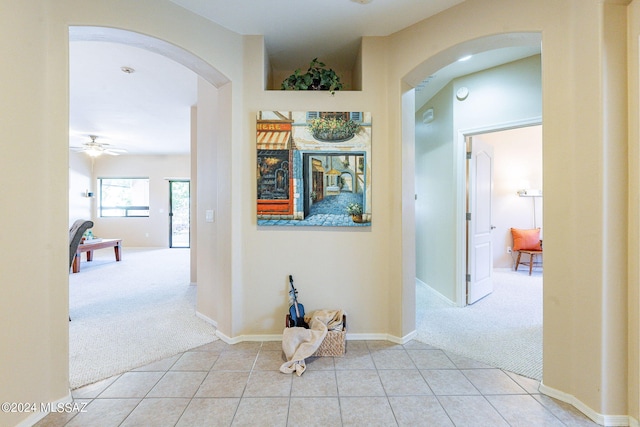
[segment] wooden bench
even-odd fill
[[[86,251],[86,259],[88,263],[93,260],[93,250],[102,249],[112,247],[114,248],[116,262],[121,261],[121,251],[120,251],[122,239],[101,239],[97,242],[85,241],[79,245],[74,258],[72,268],[73,273],[78,273],[80,270],[81,254]]]

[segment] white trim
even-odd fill
[[[387,335],[387,340],[395,343],[403,345],[407,343],[415,338],[417,334],[417,330],[413,330],[413,331],[400,338],[392,335]]]
[[[543,125],[542,116],[534,116],[530,118],[506,122],[501,122],[476,128],[462,129],[458,131],[466,136],[472,136],[487,133],[515,129],[532,126]]]
[[[422,286],[426,287],[428,292],[432,293],[432,295],[439,299],[442,303],[448,305],[446,306],[452,307],[456,306],[456,302],[452,301],[430,286],[421,280],[417,278],[416,279],[416,284]]]
[[[199,318],[212,325],[217,329],[218,327],[217,322],[214,320],[196,310],[196,316]],[[217,331],[216,334],[218,333]]]
[[[640,427],[640,422],[631,416],[629,416],[629,426],[632,427]]]
[[[413,331],[403,337],[399,337],[389,334],[351,334],[347,333],[346,338],[347,340],[358,341],[368,340],[369,341],[389,341],[398,344],[405,344],[415,338],[417,331]],[[227,336],[220,331],[216,331],[216,336],[226,343],[231,345],[243,342],[257,342],[278,341],[282,340],[282,334],[254,335],[242,335],[232,338]]]
[[[224,342],[228,344],[235,344],[243,341],[236,338],[233,339],[227,336],[218,330],[216,330],[216,336],[217,336]]]
[[[598,413],[589,407],[573,395],[568,394],[545,385],[541,381],[539,388],[540,392],[548,396],[569,404],[573,406],[593,421],[603,426],[618,427],[632,426],[631,422],[633,418],[626,415],[607,415]],[[634,420],[636,426],[638,422]]]
[[[38,411],[34,413],[30,416],[15,426],[17,427],[30,427],[34,425],[51,413],[52,412],[40,412],[38,407]],[[74,402],[72,397],[70,389],[68,393],[65,397],[52,402],[51,403],[50,407],[55,407],[60,403],[64,404]]]
[[[454,144],[453,153],[456,170],[455,172],[456,178],[456,216],[457,220],[455,221],[456,233],[455,239],[457,242],[455,251],[456,253],[456,268],[455,275],[456,287],[455,304],[458,308],[467,306],[466,287],[467,286],[466,279],[467,270],[466,261],[467,256],[466,229],[466,144],[466,131],[458,130],[458,138]]]

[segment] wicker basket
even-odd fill
[[[343,315],[343,327],[341,331],[328,331],[324,339],[312,357],[333,356],[343,356],[346,351],[346,315]],[[285,327],[293,327],[293,321],[287,313]]]

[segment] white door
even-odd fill
[[[492,278],[492,241],[491,236],[493,228],[491,218],[492,181],[493,167],[493,147],[480,141],[476,138],[468,138],[468,154],[467,212],[467,304],[472,304],[489,294],[493,291]]]

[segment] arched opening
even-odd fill
[[[186,142],[190,147],[185,162],[193,190],[191,194],[191,233],[192,237],[190,249],[177,249],[170,257],[169,261],[173,262],[176,256],[180,258],[182,263],[187,263],[186,272],[186,288],[188,288],[190,307],[180,307],[188,316],[182,327],[197,329],[197,333],[185,340],[185,334],[178,338],[179,333],[171,346],[161,344],[163,338],[159,336],[153,341],[148,341],[144,345],[144,339],[136,339],[136,345],[140,344],[148,348],[139,348],[135,351],[119,348],[115,351],[132,357],[123,357],[116,361],[108,360],[103,369],[98,369],[92,364],[93,373],[104,378],[167,356],[175,350],[202,344],[201,340],[214,334],[216,329],[196,317],[204,318],[211,323],[211,313],[200,314],[194,300],[200,300],[201,292],[210,292],[208,287],[214,279],[207,270],[198,267],[198,225],[195,215],[203,200],[211,207],[210,201],[198,195],[204,191],[215,190],[215,185],[201,175],[204,168],[200,166],[204,162],[210,165],[211,161],[207,151],[216,149],[216,134],[211,129],[210,124],[214,123],[219,128],[225,128],[228,124],[216,123],[219,119],[214,115],[217,109],[231,110],[227,97],[219,97],[219,88],[224,87],[229,81],[211,65],[182,48],[162,40],[129,31],[110,28],[94,27],[69,27],[69,43],[79,42],[98,43],[102,42],[122,49],[135,50],[144,54],[162,58],[163,64],[171,63],[179,67],[188,69],[193,76],[191,83],[196,101],[182,106],[181,120],[190,133]],[[175,307],[174,300],[169,298],[166,288],[157,287],[145,290],[148,299],[157,299],[157,310],[166,310],[168,319]],[[159,171],[150,186],[161,187],[161,191],[168,196],[170,177],[185,178],[180,175]],[[170,330],[171,321],[164,325],[154,325],[153,315],[148,313],[136,313],[149,321],[139,320],[130,328],[139,330],[144,328],[161,327]],[[123,325],[123,332],[118,339],[103,343],[103,346],[119,346],[126,342],[127,325],[115,319],[116,324]],[[149,212],[150,216],[167,216],[168,206],[150,205]],[[77,380],[81,383],[70,381],[73,388],[101,379],[101,377],[80,375]],[[135,156],[118,157],[128,163],[128,170],[135,170]],[[212,118],[206,126],[199,125],[197,118],[201,113]],[[137,309],[120,296],[120,306],[132,311]],[[217,174],[216,167],[210,167],[206,172],[208,178]],[[72,315],[73,320],[71,325],[74,329],[83,319]],[[143,118],[125,117],[126,122],[134,123]],[[132,278],[128,281],[132,283],[144,280],[144,273],[138,279]],[[129,322],[135,317],[128,319],[126,313],[121,313],[121,318]],[[151,259],[167,255],[145,254]],[[151,93],[148,93],[148,99],[140,102],[153,102]],[[88,180],[95,180],[96,176],[92,170]],[[126,245],[123,252],[123,261],[127,260]],[[197,282],[203,286],[189,286]],[[74,336],[70,332],[70,344]],[[105,86],[102,90],[109,91],[109,87]],[[228,209],[223,203],[221,209]],[[178,252],[186,252],[180,255],[174,255]],[[150,247],[152,252],[158,248]],[[163,158],[158,167],[162,167]],[[115,306],[119,305],[116,297]],[[199,156],[195,155],[200,148]],[[95,206],[89,209],[95,211]],[[114,339],[112,333],[109,338]],[[224,213],[219,210],[219,215]],[[191,268],[187,267],[190,262]]]
[[[406,135],[413,135],[413,141],[404,140],[405,150],[409,144],[414,164],[408,169],[415,170],[415,213],[416,284],[428,287],[430,298],[443,302],[455,311],[466,305],[470,287],[474,279],[474,271],[469,249],[472,245],[468,240],[467,228],[474,214],[466,207],[470,191],[467,186],[467,152],[471,152],[469,140],[487,132],[522,127],[541,123],[541,79],[540,56],[541,36],[537,33],[515,33],[484,37],[456,45],[426,60],[405,77],[405,82],[415,89],[407,90],[403,104],[403,129],[411,129]],[[535,67],[535,84],[511,94],[502,91],[517,82],[491,80],[486,70],[508,74],[511,66],[515,71]],[[525,372],[510,369],[518,373],[541,380],[542,360],[542,301],[540,284],[538,305],[535,310],[539,334],[534,335],[536,358],[529,361],[537,366]],[[501,366],[502,358],[478,350],[478,360],[509,370],[512,365]],[[423,311],[416,314],[417,339],[428,340],[420,330],[420,323],[427,320]],[[512,102],[526,102],[525,96],[534,97],[530,104],[516,113]],[[416,291],[416,304],[424,303],[424,294],[419,287]],[[454,344],[460,337],[451,336],[451,348],[442,348],[451,351],[460,350]],[[470,333],[481,341],[482,331],[468,327]],[[487,255],[482,262],[493,262],[489,238]],[[466,348],[457,354],[473,358],[473,350]],[[471,55],[473,60],[465,63],[458,61]],[[448,345],[439,340],[435,343],[441,348]],[[445,335],[456,335],[457,332],[441,331]],[[469,65],[477,58],[477,64]],[[500,243],[500,252],[505,250]],[[484,270],[493,270],[493,265]]]

